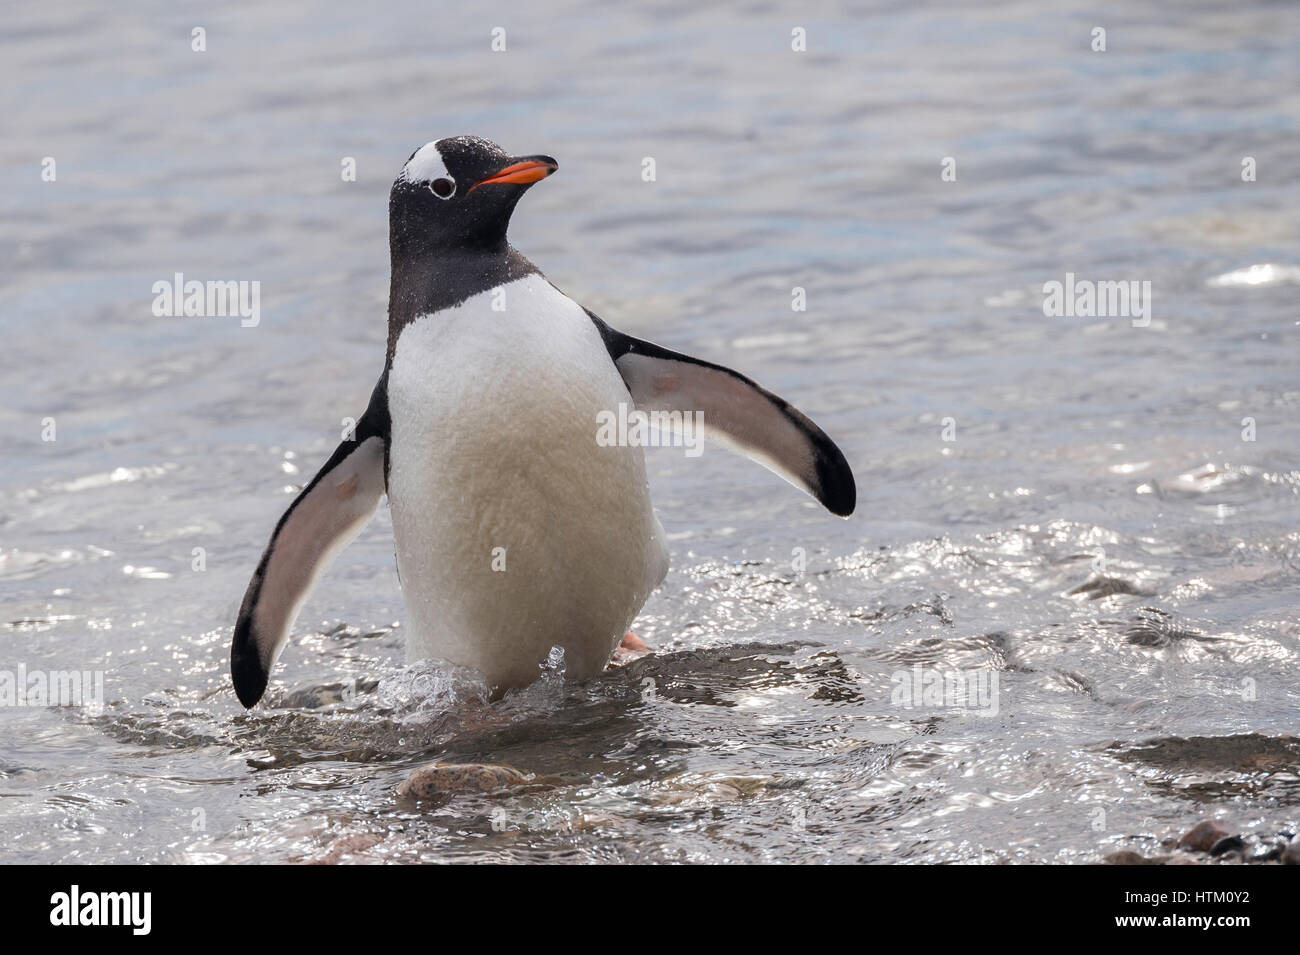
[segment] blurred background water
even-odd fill
[[[1267,838],[1300,822],[1300,464],[1298,353],[1300,13],[1291,3],[744,3],[725,11],[675,0],[629,8],[593,2],[438,4],[9,4],[0,27],[0,322],[0,668],[103,670],[104,710],[0,708],[0,855],[11,861],[1094,861],[1119,848],[1149,852],[1205,815]],[[765,471],[722,450],[647,453],[658,510],[672,540],[673,568],[637,626],[658,653],[581,686],[552,675],[491,705],[463,677],[402,663],[401,604],[386,506],[307,602],[264,706],[245,714],[228,688],[228,638],[240,597],[275,519],[336,443],[341,418],[361,412],[381,366],[385,336],[387,189],[408,153],[427,140],[463,132],[559,158],[560,172],[521,203],[511,237],[556,283],[624,331],[741,369],[809,412],[842,446],[858,477],[859,512],[841,523]],[[179,271],[188,278],[260,281],[262,319],[154,317],[152,286]],[[1082,279],[1151,281],[1152,319],[1044,317],[1042,285],[1069,272]],[[392,794],[412,768],[433,761],[505,763],[534,778],[504,793],[461,792],[416,805]],[[896,689],[918,672],[997,675],[996,709],[901,705]],[[793,287],[806,289],[807,311],[791,311]]]

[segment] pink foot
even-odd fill
[[[628,631],[614,652],[608,665],[612,667],[618,667],[641,657],[650,652],[650,647],[633,632]]]
[[[620,644],[620,648],[633,651],[647,651],[650,649],[648,645],[632,631],[628,631],[623,638]]]

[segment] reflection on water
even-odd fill
[[[809,51],[789,52],[792,14],[759,7],[738,18],[673,2],[642,15],[574,2],[535,11],[502,4],[422,30],[426,9],[209,10],[205,54],[189,49],[192,13],[61,4],[14,12],[0,41],[9,134],[0,142],[5,401],[0,409],[0,669],[103,672],[103,712],[11,706],[0,711],[0,843],[12,861],[1093,861],[1118,848],[1151,851],[1208,815],[1265,840],[1298,827],[1300,681],[1300,394],[1295,373],[1300,232],[1294,216],[1299,12],[1273,3],[1179,12],[1140,2],[1112,18],[1108,53],[1090,52],[1091,8],[1014,3],[938,10],[883,3],[801,6]],[[490,703],[472,675],[402,663],[402,611],[385,508],[308,602],[264,706],[244,713],[229,691],[225,657],[237,602],[273,521],[369,394],[385,342],[386,190],[399,163],[423,140],[463,131],[560,158],[561,171],[522,203],[512,236],[555,282],[626,331],[738,367],[796,402],[838,439],[859,478],[860,513],[836,522],[765,471],[713,448],[698,459],[651,452],[649,471],[675,565],[636,627],[657,652],[576,686],[554,668],[528,689]],[[153,317],[151,284],[174,275],[262,282],[261,323]],[[1151,322],[1043,316],[1043,285],[1066,276],[1152,283]],[[430,761],[511,768],[432,773],[419,797],[397,787]],[[983,707],[960,695],[971,673],[997,694]],[[491,54],[489,28],[506,24],[508,52]],[[35,160],[56,158],[57,180],[43,183]],[[643,157],[656,158],[657,181],[640,180]],[[940,180],[942,158],[956,158],[956,182]],[[807,292],[807,312],[790,311],[794,286]]]

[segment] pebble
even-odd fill
[[[1222,838],[1215,842],[1209,850],[1211,856],[1220,856],[1227,852],[1235,850],[1245,851],[1245,843],[1241,836],[1233,834]]]
[[[1300,864],[1300,836],[1288,830],[1272,836],[1258,833],[1233,833],[1218,820],[1202,820],[1179,839],[1168,838],[1161,840],[1162,850],[1149,857],[1130,849],[1112,851],[1103,857],[1103,862],[1114,865],[1204,865],[1214,859],[1222,863],[1249,864]]]
[[[488,793],[508,788],[528,781],[528,776],[508,766],[496,764],[470,764],[432,763],[413,770],[406,780],[397,787],[396,795],[401,798],[411,798],[419,800],[438,799],[464,792]]]
[[[1105,862],[1112,865],[1152,865],[1159,864],[1152,860],[1148,859],[1134,850],[1119,850],[1107,854],[1104,858]]]
[[[317,865],[338,865],[345,857],[359,854],[364,856],[368,850],[373,848],[384,840],[385,836],[375,833],[358,833],[339,838],[333,843],[328,851],[321,855],[304,861],[308,864]]]
[[[1217,820],[1209,819],[1199,823],[1179,839],[1177,844],[1178,848],[1204,852],[1208,852],[1218,843],[1232,834]]]

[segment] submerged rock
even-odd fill
[[[1199,823],[1181,837],[1177,844],[1178,848],[1187,849],[1203,852],[1208,852],[1219,842],[1232,835],[1223,825],[1216,820],[1209,819]]]
[[[303,688],[286,694],[280,702],[279,706],[291,708],[314,709],[332,705],[353,703],[359,695],[372,693],[378,685],[378,680],[356,680],[350,683],[329,683]]]
[[[361,856],[363,860],[367,860],[368,851],[384,841],[384,836],[377,833],[354,833],[336,839],[324,853],[301,861],[311,865],[336,865],[352,856]]]
[[[1194,640],[1205,642],[1217,642],[1215,638],[1206,636],[1180,622],[1178,618],[1167,612],[1154,607],[1142,607],[1136,612],[1125,632],[1127,643],[1155,648],[1168,646],[1181,641]]]
[[[1119,577],[1097,574],[1066,592],[1067,596],[1083,596],[1090,600],[1095,600],[1114,595],[1155,596],[1154,592],[1140,587],[1134,583]]]
[[[1103,860],[1108,864],[1115,865],[1159,865],[1158,861],[1150,859],[1135,851],[1126,849],[1112,852],[1106,855]]]
[[[705,773],[683,772],[667,777],[655,786],[651,796],[652,804],[657,807],[692,808],[712,808],[722,804],[734,802],[771,791],[796,789],[803,785],[801,781],[761,775],[726,775]]]
[[[399,798],[422,800],[442,799],[464,792],[487,793],[509,788],[529,781],[530,777],[508,766],[497,764],[468,764],[432,763],[413,770],[406,780],[397,787],[396,794]]]

